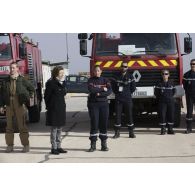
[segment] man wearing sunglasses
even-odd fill
[[[128,71],[128,64],[125,62],[123,62],[121,66],[121,70],[116,80],[116,82],[114,82],[113,90],[115,94],[115,98],[116,102],[115,104],[116,118],[114,127],[115,133],[116,134],[112,137],[115,138],[121,137],[120,136],[121,121],[122,113],[123,109],[124,109],[126,118],[127,120],[127,124],[129,132],[129,138],[134,138],[136,137],[134,133],[134,126],[133,122],[132,109],[133,105],[132,100],[132,94],[135,90],[136,88],[135,81],[133,77]]]
[[[163,70],[162,73],[162,81],[158,83],[155,87],[155,89],[154,93],[156,97],[157,98],[159,111],[158,111],[160,122],[159,124],[161,128],[161,135],[164,135],[166,132],[166,127],[168,124],[168,129],[167,134],[174,134],[173,126],[174,124],[174,105],[175,105],[174,101],[174,97],[176,90],[172,82],[168,80],[170,75],[168,70]]]
[[[187,128],[185,132],[187,134],[191,133],[192,131],[193,112],[193,107],[195,103],[195,59],[192,59],[190,64],[191,66],[191,70],[190,70],[184,74],[183,79],[183,86],[185,90],[186,100],[187,109],[186,122]]]

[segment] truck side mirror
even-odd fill
[[[87,55],[87,41],[85,40],[80,40],[80,55]]]
[[[189,37],[185,37],[184,40],[184,52],[188,54],[192,52],[192,39],[189,35]]]
[[[23,59],[26,57],[26,47],[24,43],[20,43],[19,46],[19,56],[22,60]]]
[[[78,35],[78,39],[81,40],[89,39],[88,38],[88,34],[86,33],[79,33]]]

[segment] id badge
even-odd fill
[[[123,90],[123,86],[119,86],[119,92],[122,92]]]

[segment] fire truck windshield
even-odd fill
[[[164,54],[162,55],[177,54],[176,39],[175,34],[171,33],[98,33],[97,35],[96,33],[96,38],[95,42],[96,44],[95,49],[96,55],[101,56],[106,56],[111,55],[109,56],[118,55],[153,55]]]
[[[6,60],[11,58],[11,46],[9,36],[8,34],[0,34],[0,60]]]

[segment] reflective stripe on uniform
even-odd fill
[[[90,134],[90,137],[97,136],[99,134]]]
[[[127,82],[130,83],[134,81],[134,79],[131,80],[130,78],[128,81],[123,81],[119,80],[115,81],[118,83],[123,83]]]
[[[159,125],[164,126],[167,124],[165,123],[159,123]]]
[[[117,125],[119,124],[114,124],[115,127],[121,127],[121,124]]]
[[[190,80],[188,81],[192,80],[195,80],[195,78],[183,78],[183,80]]]
[[[168,122],[169,125],[174,125],[174,123],[170,123]]]
[[[127,124],[128,127],[134,126],[134,124]]]
[[[99,135],[103,136],[107,136],[107,134],[104,134],[100,133]]]
[[[189,121],[193,120],[193,118],[186,118],[186,120],[190,120]]]

